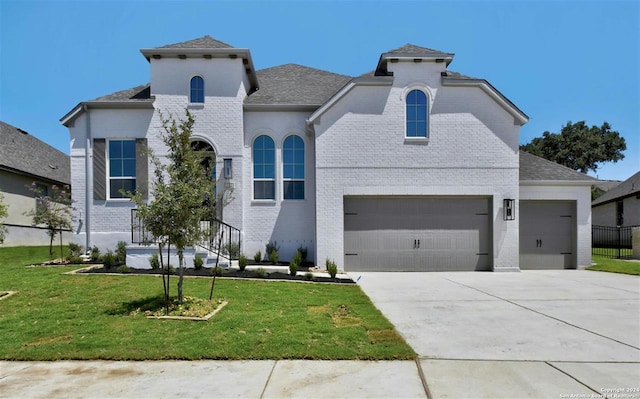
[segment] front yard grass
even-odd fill
[[[228,300],[228,305],[208,322],[164,320],[151,320],[134,311],[162,298],[162,282],[160,278],[149,276],[64,275],[78,266],[25,268],[25,265],[48,260],[48,247],[0,248],[0,291],[18,291],[0,302],[0,360],[111,359],[115,360],[210,359],[413,359],[416,355],[358,286],[217,279],[214,297]],[[185,295],[208,298],[211,279],[185,279]],[[172,293],[178,278],[172,278]]]
[[[592,261],[597,264],[587,268],[587,270],[601,271],[634,275],[640,275],[640,262],[628,261],[597,256],[592,256]]]

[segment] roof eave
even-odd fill
[[[387,72],[387,64],[389,60],[400,61],[410,61],[415,62],[416,60],[434,62],[446,62],[447,68],[454,58],[455,54],[451,53],[439,53],[424,55],[415,54],[407,53],[383,53],[380,57],[376,68],[376,72],[381,71]]]
[[[307,112],[313,112],[323,105],[321,104],[244,104],[244,111],[254,112],[277,111],[296,112],[294,111]]]
[[[484,79],[478,79],[458,78],[441,76],[443,86],[470,86],[479,87],[488,94],[500,105],[514,117],[514,122],[521,126],[525,124],[529,121],[529,117],[499,91]]]
[[[147,100],[125,101],[91,101],[81,102],[68,113],[61,118],[60,121],[64,126],[69,127],[82,113],[88,109],[119,109],[123,108],[136,109],[153,109],[155,100],[153,97]]]
[[[518,185],[525,186],[577,186],[584,186],[589,187],[593,185],[595,181],[595,178],[593,181],[589,180],[520,180]]]

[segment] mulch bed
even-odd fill
[[[241,271],[234,269],[223,269],[222,274],[217,276],[217,278],[233,278],[265,280],[281,280],[304,281],[309,281],[319,283],[327,283],[356,284],[350,277],[332,279],[329,277],[314,276],[311,281],[303,275],[292,276],[286,273],[278,272],[266,272],[265,277],[260,277],[255,270],[249,270]],[[154,275],[161,275],[160,269],[145,269],[129,268],[129,273],[119,273],[116,267],[109,269],[102,267],[79,271],[79,273],[100,274],[131,274]],[[212,268],[204,267],[198,270],[191,268],[184,268],[184,276],[212,277]],[[177,274],[171,276],[177,276]]]

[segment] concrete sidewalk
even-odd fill
[[[0,362],[0,398],[7,398],[203,398],[427,398],[416,361],[320,361],[286,360],[282,361],[189,361],[132,362],[102,361],[21,362]]]

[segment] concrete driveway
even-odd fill
[[[634,276],[579,270],[525,271],[516,273],[360,273],[359,284],[374,303],[395,326],[420,357],[420,364],[432,397],[493,397],[516,398],[533,397],[594,397],[598,396],[640,398],[640,278]]]

